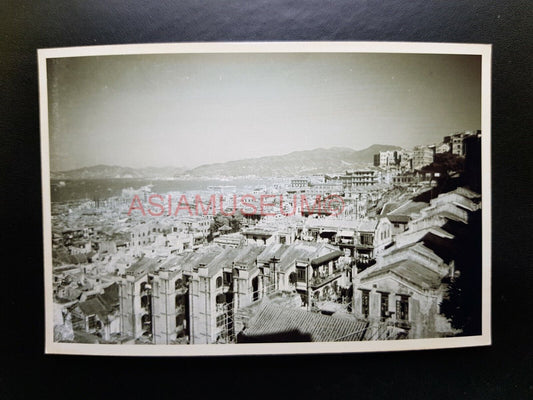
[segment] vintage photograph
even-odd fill
[[[461,44],[347,43],[223,43],[105,46],[39,50],[44,240],[45,255],[46,353],[156,355],[300,353],[380,351],[490,345],[490,46]]]

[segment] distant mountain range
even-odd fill
[[[306,175],[326,173],[340,173],[348,169],[364,167],[373,162],[373,156],[381,151],[400,150],[399,146],[383,145],[373,145],[360,151],[344,147],[335,147],[327,149],[321,148],[312,150],[298,151],[278,156],[270,156],[203,165],[189,170],[182,168],[165,167],[159,168],[151,167],[134,169],[126,167],[101,165],[60,172],[52,172],[51,177],[55,179],[91,179],[130,178],[148,178],[181,177],[187,176],[194,177],[214,177],[247,176],[253,175],[262,177],[273,176],[283,177],[287,176]]]
[[[134,168],[117,166],[101,165],[95,165],[97,166],[86,167],[67,171],[55,172],[51,172],[51,179],[69,179],[73,180],[90,179],[104,179],[127,178],[154,178],[171,177],[183,174],[186,170],[185,168],[169,167],[156,167]]]

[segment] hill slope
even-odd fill
[[[270,156],[203,165],[189,170],[175,167],[159,167],[133,168],[117,166],[100,165],[72,170],[51,173],[51,179],[102,179],[125,178],[150,178],[177,177],[186,175],[194,177],[214,177],[247,176],[252,175],[264,177],[274,176],[278,177],[330,173],[341,173],[348,169],[364,167],[373,162],[373,155],[380,151],[397,150],[401,147],[386,145],[373,145],[365,149],[358,150],[342,147],[335,147],[327,149],[321,148],[312,150],[298,151],[278,156]]]
[[[373,155],[381,151],[401,149],[397,146],[383,145],[373,145],[365,149],[357,151],[349,148],[341,148],[337,147],[326,149],[321,148],[312,150],[293,152],[285,155],[246,159],[221,163],[203,165],[185,172],[193,176],[243,176],[247,175],[266,176],[289,176],[324,173],[339,173],[351,168],[360,168],[373,162]]]

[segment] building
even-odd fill
[[[264,248],[255,244],[239,248],[214,249],[207,251],[210,255],[199,263],[199,259],[194,259],[194,264],[188,263],[191,267],[190,271],[189,300],[190,344],[224,343],[235,342],[236,329],[239,329],[235,314],[237,310],[261,299],[265,290],[261,285],[260,272],[255,259]]]
[[[337,177],[327,177],[326,180],[341,180],[344,190],[349,190],[355,187],[360,187],[376,185],[378,182],[378,175],[377,171],[368,169],[362,170],[352,170],[346,171],[346,173]]]
[[[260,244],[265,245],[275,243],[276,239],[275,230],[270,228],[253,228],[246,230],[242,233],[246,240],[248,244]]]
[[[347,341],[357,341],[364,340],[368,325],[366,321],[324,315],[294,308],[284,307],[276,304],[268,303],[261,307],[249,321],[246,327],[238,336],[238,343],[271,342],[324,342]]]
[[[405,187],[417,184],[419,182],[418,177],[419,176],[412,173],[404,173],[406,174],[398,175],[392,177],[392,184],[396,186],[400,186]]]
[[[475,134],[480,133],[480,131],[472,132],[474,131],[466,131],[458,133],[445,137],[445,142],[449,143],[451,153],[458,156],[465,156],[466,152],[465,149],[464,140],[468,137]]]
[[[432,163],[434,158],[434,150],[428,146],[415,146],[413,153],[412,166],[413,170],[419,170],[423,167],[428,165]]]
[[[163,232],[163,228],[157,225],[149,223],[141,223],[131,228],[130,235],[130,247],[135,254],[139,254],[142,252],[142,248],[153,243],[158,235]]]
[[[312,185],[306,189],[306,195],[308,195],[310,199],[319,196],[324,199],[331,195],[340,195],[344,193],[344,188],[342,182],[337,182],[331,181],[327,183],[321,183]]]
[[[99,337],[105,341],[110,341],[112,335],[120,335],[120,315],[118,290],[118,286],[115,282],[105,287],[95,291],[83,294],[78,304],[71,311],[71,321],[74,330],[80,330]]]
[[[305,190],[310,184],[310,183],[309,179],[302,178],[298,178],[296,179],[292,179],[290,184],[290,188],[294,190],[294,189],[301,190]]]
[[[128,268],[119,282],[119,297],[120,313],[121,331],[123,335],[128,336],[134,339],[144,337],[148,340],[152,340],[153,336],[153,329],[152,290],[153,272],[157,269],[158,263],[157,259],[147,257],[143,257]]]
[[[370,325],[378,326],[382,323],[386,323],[397,328],[403,329],[408,338],[419,338],[445,336],[453,332],[449,323],[440,313],[440,304],[447,288],[443,282],[444,277],[452,277],[454,267],[449,265],[433,251],[420,243],[415,243],[387,254],[375,265],[358,274],[354,269],[354,281],[353,308],[355,315],[359,318],[368,320]]]
[[[245,244],[246,240],[245,236],[240,233],[234,233],[230,234],[221,235],[213,239],[213,242],[223,248],[231,247],[236,248],[241,246]]]
[[[467,271],[475,268],[476,259],[464,254],[463,247],[475,251],[470,245],[463,243],[471,239],[473,230],[469,226],[470,218],[479,218],[481,203],[480,195],[465,188],[459,188],[453,191],[441,194],[428,203],[409,201],[399,206],[387,211],[388,218],[407,217],[407,227],[396,234],[394,244],[383,252],[374,265],[362,271],[353,271],[354,283],[353,311],[358,318],[366,318],[371,326],[382,323],[404,330],[408,338],[418,338],[446,336],[456,333],[452,328],[447,318],[441,315],[441,306],[447,294],[448,284],[456,279],[458,268]]]
[[[374,166],[379,167],[385,167],[396,166],[400,164],[401,158],[401,152],[397,151],[393,151],[389,150],[390,151],[383,151],[378,153],[374,155]]]
[[[392,244],[392,225],[390,221],[387,217],[382,217],[378,219],[363,220],[359,222],[356,228],[356,232],[355,257],[360,268],[363,268],[368,265],[387,248]]]
[[[274,244],[266,247],[262,253],[257,257],[257,263],[261,271],[260,279],[262,280],[261,287],[270,288],[270,291],[280,291],[295,292],[299,294],[303,305],[309,309],[319,306],[319,302],[330,301],[338,298],[341,288],[346,288],[350,286],[351,268],[349,268],[349,260],[345,259],[344,254],[338,247],[324,243],[298,241],[290,245]]]

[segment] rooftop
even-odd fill
[[[136,277],[142,276],[148,273],[155,271],[158,266],[158,260],[153,258],[143,257],[128,268],[127,267],[126,273],[132,275]]]
[[[335,258],[337,258],[343,254],[337,247],[324,243],[297,241],[294,244],[288,245],[273,244],[266,247],[264,251],[257,257],[258,261],[264,263],[268,262],[274,257],[279,260],[278,268],[283,272],[287,271],[297,260],[308,260],[314,262],[325,262]]]
[[[359,341],[363,339],[368,324],[362,321],[333,317],[298,309],[288,308],[271,304],[266,304],[255,316],[250,319],[248,326],[243,332],[244,342],[249,341],[268,341],[268,337],[275,338],[273,337],[282,338],[289,342],[298,340],[316,342],[347,341]]]
[[[402,280],[415,286],[423,290],[438,288],[441,284],[442,276],[434,270],[430,269],[419,263],[410,259],[406,259],[384,266],[373,266],[361,273],[361,283],[365,282],[384,275],[391,274]]]
[[[410,200],[409,200],[390,212],[389,211],[389,215],[402,215],[411,216],[412,214],[416,214],[420,212],[420,211],[428,206],[428,204],[424,202],[417,202]]]

